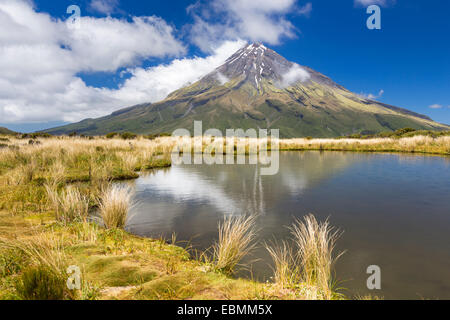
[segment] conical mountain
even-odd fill
[[[180,128],[193,130],[193,121],[203,121],[203,129],[216,128],[221,130],[258,128],[279,129],[281,137],[298,137],[302,136],[325,137],[333,137],[363,132],[375,133],[409,127],[416,129],[439,130],[448,130],[450,127],[433,121],[429,117],[396,107],[374,101],[350,92],[324,75],[309,68],[289,61],[262,44],[257,43],[245,46],[234,54],[221,66],[195,83],[173,92],[163,101],[152,104],[144,104],[128,108],[115,112],[109,116],[97,119],[88,119],[78,123],[48,130],[52,134],[61,134],[73,132],[90,135],[129,131],[137,133],[154,133],[171,132]]]

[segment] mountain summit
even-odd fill
[[[383,131],[392,131],[406,127],[417,129],[440,130],[449,130],[448,126],[434,122],[426,116],[368,99],[352,93],[324,75],[309,68],[289,61],[274,51],[259,43],[254,43],[241,48],[221,65],[198,81],[172,93],[163,101],[152,104],[144,104],[120,110],[108,116],[97,119],[88,119],[78,123],[47,130],[48,133],[59,134],[74,132],[91,135],[130,131],[137,133],[153,133],[170,132],[181,127],[192,130],[194,120],[203,121],[203,129],[216,128],[221,130],[242,128],[243,129],[255,128],[280,129],[281,137],[299,137],[303,136],[324,137],[333,137],[363,132],[376,133]]]
[[[219,67],[211,74],[201,80],[207,81],[215,78],[224,84],[227,80],[242,77],[242,81],[251,83],[259,93],[264,93],[263,80],[269,81],[281,88],[286,87],[299,81],[304,82],[308,80],[313,81],[320,84],[338,87],[333,81],[309,68],[301,67],[297,64],[289,61],[274,51],[261,44],[251,44],[241,49],[225,61],[223,65]]]

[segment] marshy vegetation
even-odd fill
[[[129,212],[132,195],[132,191],[130,187],[124,186],[112,186],[102,192],[101,197],[99,208],[100,215],[104,224],[107,229],[124,229],[128,219],[128,212]]]
[[[319,223],[313,215],[307,215],[303,221],[297,220],[290,228],[292,236],[292,242],[283,241],[280,243],[276,241],[271,244],[265,244],[266,248],[273,260],[274,268],[274,281],[283,288],[298,288],[305,284],[310,290],[310,294],[313,293],[316,299],[335,299],[343,297],[338,292],[336,285],[337,281],[333,274],[333,268],[335,263],[343,253],[334,254],[335,245],[340,235],[339,231],[332,228],[327,221]]]
[[[140,138],[136,140],[70,137],[53,138],[45,137],[33,137],[37,142],[30,143],[26,140],[9,137],[5,148],[0,150],[0,274],[0,299],[98,299],[115,298],[138,299],[185,299],[189,298],[230,299],[292,299],[331,298],[324,295],[313,294],[321,290],[301,282],[287,290],[283,289],[276,283],[265,283],[232,277],[244,257],[250,254],[255,245],[255,217],[226,218],[218,228],[218,241],[213,247],[213,258],[205,262],[193,258],[195,254],[162,240],[143,239],[124,232],[132,197],[131,187],[113,185],[112,181],[137,177],[139,171],[155,168],[162,168],[170,165],[170,153],[174,143],[173,138],[165,137],[148,139]],[[66,286],[70,266],[78,266],[82,272],[81,289],[69,290]],[[92,216],[97,216],[100,223],[92,222]]]
[[[255,225],[256,216],[242,216],[238,217],[227,217],[219,226],[219,237],[217,243],[213,245],[214,261],[215,266],[218,270],[227,274],[232,274],[241,260],[250,253],[255,246],[255,238],[256,234]]]
[[[450,155],[450,132],[446,131],[441,132],[433,131],[417,131],[410,129],[403,129],[395,132],[375,135],[364,135],[358,134],[347,137],[343,137],[334,139],[319,139],[305,138],[282,140],[280,142],[280,150],[292,151],[297,150],[314,150],[337,151],[368,152],[389,152],[412,153],[431,154]]]
[[[255,245],[255,217],[226,218],[219,226],[217,243],[212,246],[212,258],[200,261],[186,250],[160,239],[143,239],[124,232],[132,197],[130,188],[111,184],[115,181],[137,178],[142,171],[171,166],[171,152],[178,139],[165,136],[139,137],[135,136],[83,137],[53,137],[36,135],[23,137],[8,136],[1,139],[0,159],[0,299],[90,299],[113,298],[142,299],[340,299],[333,274],[334,261],[341,255],[334,253],[334,247],[339,235],[327,222],[320,223],[310,216],[292,226],[292,240],[266,245],[274,266],[274,283],[264,283],[232,277],[241,260],[250,254]],[[418,152],[450,155],[450,136],[444,134],[411,136],[411,131],[399,136],[386,138],[302,139],[280,140],[280,150],[320,150]],[[66,284],[68,273],[67,268],[72,265],[78,265],[83,272],[81,289],[73,291],[68,290]],[[91,222],[92,215],[97,215],[101,223]]]

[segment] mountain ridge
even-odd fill
[[[72,132],[93,135],[129,131],[142,134],[168,132],[181,128],[192,130],[194,120],[203,121],[203,128],[216,128],[220,130],[257,128],[280,129],[281,137],[298,137],[302,136],[325,137],[333,137],[362,132],[378,133],[382,131],[393,131],[405,127],[430,130],[449,130],[449,126],[434,122],[429,117],[404,109],[365,98],[351,92],[328,77],[310,68],[287,60],[274,51],[259,43],[245,46],[232,55],[220,66],[196,82],[170,93],[164,100],[154,103],[145,103],[115,111],[110,115],[96,119],[86,119],[78,123],[50,129],[44,131],[54,134],[66,134]]]

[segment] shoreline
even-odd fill
[[[61,253],[56,245],[51,252],[60,254],[72,265],[79,265],[87,280],[84,289],[77,293],[77,299],[226,299],[230,298],[242,300],[261,299],[320,299],[321,295],[317,288],[300,283],[293,287],[284,288],[275,283],[261,283],[246,279],[236,279],[211,268],[211,264],[197,259],[182,247],[167,244],[164,239],[151,239],[138,237],[119,229],[104,229],[87,222],[78,221],[61,223],[57,221],[58,215],[45,188],[52,185],[56,196],[64,195],[71,188],[85,199],[89,208],[99,206],[99,197],[104,186],[113,181],[136,179],[144,172],[166,168],[171,165],[170,154],[175,142],[173,138],[164,137],[153,140],[138,138],[134,140],[112,139],[88,139],[75,137],[65,138],[38,138],[39,143],[9,138],[3,141],[8,147],[0,149],[0,228],[1,252],[0,271],[2,275],[0,283],[0,299],[17,299],[16,284],[26,270],[29,262],[25,263],[22,256],[12,249],[14,244],[32,241],[33,243],[61,241]],[[363,140],[301,139],[280,140],[280,152],[299,151],[355,152],[412,154],[448,156],[450,152],[450,137],[411,137],[413,138]],[[335,299],[346,299],[338,295]]]

